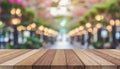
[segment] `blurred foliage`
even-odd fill
[[[23,10],[22,15],[22,20],[21,24],[25,26],[27,26],[32,23],[35,16],[35,12],[29,8],[27,8]]]
[[[71,16],[57,16],[54,18],[54,22],[57,24],[60,24],[62,20],[63,22],[64,18],[66,21],[66,25],[63,27],[68,30],[72,28],[69,27],[72,25],[68,23],[71,23],[73,19]],[[56,27],[56,29],[58,32],[61,28],[62,27]]]
[[[100,14],[105,12],[108,7],[108,6],[104,4],[100,4],[93,7],[95,8],[91,10],[96,10],[97,13],[101,13]]]
[[[41,47],[42,46],[42,42],[37,38],[33,37],[27,37],[27,42],[24,43],[21,48],[24,49],[37,49]]]
[[[14,49],[14,46],[9,43],[6,45],[6,49]]]
[[[57,28],[53,28],[51,24],[44,20],[40,18],[34,18],[33,20],[34,24],[35,22],[38,27],[42,25],[48,28],[49,28],[53,29],[57,31]]]
[[[89,11],[86,15],[90,15],[88,16],[94,18],[99,12],[98,13],[97,9],[93,9]]]
[[[84,25],[87,21],[87,19],[86,18],[82,18],[79,23],[80,25]]]
[[[26,8],[21,5],[12,4],[6,1],[5,2],[1,2],[0,5],[0,6],[2,9],[2,16],[0,16],[0,17],[2,20],[2,21],[6,22],[6,21],[10,23],[9,20],[10,22],[10,18],[11,20],[14,16],[11,15],[10,12],[13,8],[18,8],[22,10],[21,12],[22,12],[21,22],[20,25],[28,26],[30,24],[34,22],[38,25],[36,26],[44,25],[46,27],[54,29],[56,28],[54,28],[46,21],[41,18],[36,17],[36,13],[35,15],[36,12],[30,8]],[[57,30],[58,29],[56,29],[56,30]]]
[[[1,24],[3,25],[0,25],[0,33],[2,33],[4,31],[10,31],[11,27],[9,27],[5,24]]]
[[[93,42],[92,44],[95,49],[102,49],[104,45],[104,42]]]
[[[14,46],[10,43],[9,42],[6,46],[6,49],[37,49],[43,46],[43,42],[38,39],[39,38],[33,37],[27,37],[27,41],[23,44],[22,44],[15,46]]]
[[[77,24],[75,24],[69,29],[67,30],[69,31],[74,29],[80,25],[78,22]]]
[[[44,26],[48,23],[44,20],[39,18],[34,18],[33,22],[35,22],[37,26],[43,25]]]
[[[88,22],[89,22],[89,21],[93,23],[97,23],[99,22],[95,20],[95,16],[98,14],[104,14],[102,13],[109,15],[110,15],[118,19],[120,19],[120,13],[119,15],[120,11],[120,0],[107,0],[109,1],[103,4],[98,4],[93,7],[90,11],[89,10],[87,14],[86,14],[81,18],[80,19],[78,22],[79,24],[76,25],[84,25]],[[107,24],[107,20],[106,19],[102,19],[104,20],[99,21],[105,25]],[[78,26],[74,25],[76,26],[71,27],[72,29],[76,28]],[[92,19],[92,20],[91,21],[91,19]],[[73,28],[73,27],[74,27],[75,28]]]
[[[19,8],[23,11],[22,12],[24,11],[24,7],[20,5],[12,4],[8,2],[2,2],[1,1],[0,6],[2,9],[2,15],[0,16],[3,22],[4,21],[8,21],[13,17],[10,13],[10,12],[12,9],[13,8]]]

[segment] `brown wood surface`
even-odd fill
[[[102,50],[97,49],[99,50],[52,50],[40,49],[26,50],[18,49],[20,50],[10,49],[12,50],[6,49],[7,50],[2,49],[1,51],[0,49],[0,69],[120,69],[120,50],[111,49],[107,50],[108,49]]]
[[[92,53],[86,50],[85,51],[81,51],[84,53],[90,57],[90,58],[94,60],[98,63],[100,64],[102,69],[117,69],[117,66],[116,65],[112,63],[107,60],[106,60],[103,58]]]
[[[113,57],[107,54],[97,51],[93,50],[88,50],[91,52],[107,60],[117,65],[118,67],[118,69],[120,69],[120,60]]]
[[[81,59],[80,61],[79,59],[75,53],[71,50],[65,50],[65,54],[67,59],[67,65],[68,69],[84,69],[84,66],[82,62],[81,63]]]
[[[39,59],[38,60],[35,64],[34,63],[33,69],[51,69],[51,64],[55,56],[56,50],[49,50]]]
[[[64,50],[57,50],[56,54],[53,61],[51,65],[51,69],[67,69],[66,65],[67,63],[66,64],[66,59],[65,55]]]
[[[47,50],[41,50],[36,53],[25,59],[18,63],[14,66],[14,69],[32,69],[32,65],[44,54]]]
[[[101,69],[100,63],[99,65],[95,60],[94,60],[90,58],[90,57],[79,50],[74,50],[75,52],[84,64],[86,68],[87,69]]]
[[[22,50],[21,51],[17,51],[10,53],[12,52],[7,53],[9,54],[1,57],[0,58],[0,63],[2,63],[12,59],[19,56],[20,55],[21,55],[31,50],[24,50],[26,51]]]

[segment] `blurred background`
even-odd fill
[[[120,49],[120,0],[0,0],[0,49],[40,49],[38,48],[47,49]]]

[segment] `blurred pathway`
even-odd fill
[[[73,45],[69,43],[71,42],[64,41],[57,41],[54,45],[50,45],[50,44],[47,46],[43,47],[43,49],[86,49],[81,45],[79,44],[81,43],[74,43]]]
[[[50,43],[48,46],[42,47],[45,49],[74,49],[74,48],[69,42],[65,42],[61,41],[61,43],[59,40],[57,43],[56,41],[54,45],[50,45]]]

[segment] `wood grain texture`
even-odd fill
[[[12,50],[0,50],[0,55],[7,53],[12,52]]]
[[[19,56],[20,55],[21,55],[31,50],[19,50],[21,51],[17,51],[10,53],[7,55],[0,57],[1,61],[0,59],[0,63],[6,62],[7,61]]]
[[[32,55],[18,63],[14,66],[14,69],[32,69],[33,64],[44,54],[47,50],[41,50],[36,53]]]
[[[85,54],[81,52],[83,51],[78,50],[74,50],[75,52],[84,64],[85,65],[85,69],[101,69],[100,64],[99,64],[88,56]]]
[[[19,52],[21,50],[13,50],[13,51],[1,52],[4,53],[0,55],[0,58],[2,58],[8,55],[12,54],[16,52]]]
[[[105,59],[117,65],[118,67],[118,69],[120,69],[120,60],[108,55],[108,54],[103,53],[95,50],[87,50]]]
[[[38,60],[33,66],[33,69],[51,69],[51,64],[55,56],[56,50],[49,50],[39,59]]]
[[[120,60],[120,56],[116,55],[112,53],[110,52],[112,51],[100,50],[96,50],[98,51],[106,54],[115,58]]]
[[[67,69],[66,64],[66,59],[65,55],[64,50],[57,50],[55,57],[51,65],[51,69]]]
[[[113,51],[117,53],[120,53],[120,50],[113,49],[109,51]]]
[[[90,58],[94,60],[98,63],[100,64],[102,69],[117,69],[117,66],[114,64],[106,60],[105,59],[98,56],[88,51],[84,50],[85,51],[81,51],[84,53],[90,57]]]
[[[0,49],[0,69],[120,69],[120,50],[108,49],[110,50],[104,49],[106,50],[98,50],[100,49],[96,50],[54,50],[50,49],[52,50],[42,49],[37,49],[29,50],[31,49],[26,50],[18,49],[20,50],[10,49],[12,50],[6,49],[7,50],[2,49],[1,51]]]
[[[110,50],[109,52],[109,50],[105,50],[105,51],[117,56],[120,56],[120,52],[115,52],[114,50]]]
[[[76,55],[73,51],[74,50],[65,50],[65,54],[67,59],[67,65],[68,69],[84,69],[84,65],[83,64]]]
[[[1,64],[0,65],[0,69],[13,69],[15,64],[21,61],[35,53],[39,51],[40,50],[33,50],[31,51],[26,53],[15,58]]]

